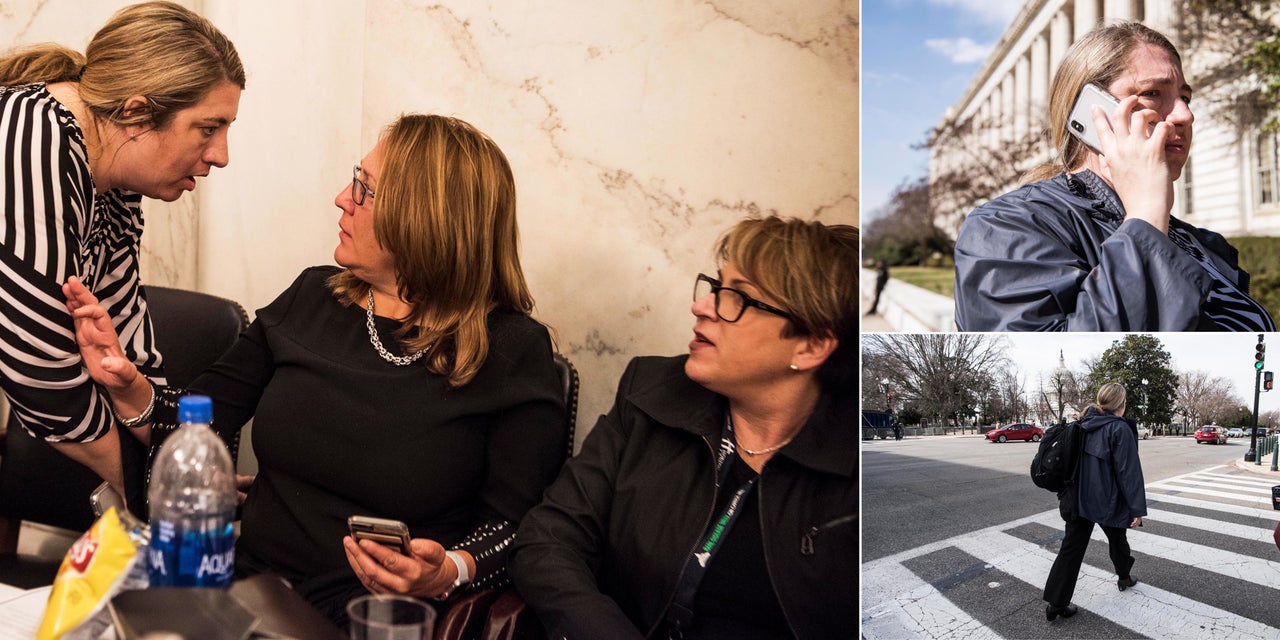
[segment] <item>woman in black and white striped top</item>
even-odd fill
[[[0,169],[3,218],[0,222],[0,385],[22,427],[98,473],[124,495],[118,436],[109,400],[94,385],[83,366],[61,286],[72,276],[87,284],[108,310],[127,354],[138,366],[159,376],[162,359],[155,346],[138,275],[138,250],[143,221],[139,205],[143,196],[171,201],[195,187],[195,178],[228,163],[227,128],[235,118],[246,75],[232,43],[203,17],[170,2],[151,2],[123,8],[96,34],[83,55],[55,44],[36,45],[0,58]],[[150,438],[149,427],[119,416],[144,443]]]

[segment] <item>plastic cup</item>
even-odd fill
[[[349,632],[351,640],[432,640],[436,614],[432,607],[421,601],[409,597],[371,594],[352,599],[347,606],[349,621]]]

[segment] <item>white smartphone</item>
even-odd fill
[[[1100,154],[1102,153],[1098,136],[1090,110],[1091,106],[1095,105],[1100,106],[1108,117],[1112,115],[1119,104],[1118,100],[1102,89],[1091,83],[1087,83],[1082,89],[1069,115],[1067,126],[1068,132],[1080,140],[1086,145]]]
[[[348,517],[348,523],[351,535],[355,540],[369,539],[397,550],[403,555],[411,556],[409,531],[406,525],[402,521],[356,515]]]

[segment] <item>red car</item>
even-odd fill
[[[1024,440],[1034,442],[1038,442],[1043,436],[1044,430],[1036,426],[1028,424],[1013,424],[991,430],[986,433],[986,438],[992,442],[1005,442],[1009,440]]]
[[[1195,432],[1194,436],[1197,443],[1210,442],[1216,444],[1223,444],[1227,442],[1226,427],[1211,425],[1204,425]]]

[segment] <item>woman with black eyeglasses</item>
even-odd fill
[[[697,275],[692,310],[695,320],[688,356],[633,359],[622,378],[613,410],[601,419],[539,504],[523,520],[508,564],[513,581],[554,638],[853,638],[857,629],[857,452],[853,417],[857,336],[858,233],[854,227],[772,218],[741,221],[717,243],[718,275]]]

